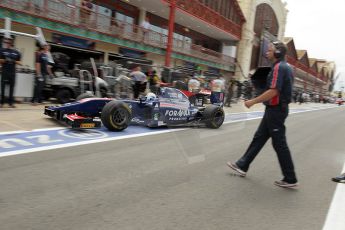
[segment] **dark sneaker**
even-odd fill
[[[241,176],[244,177],[246,176],[246,172],[239,168],[236,164],[229,161],[228,163],[227,161],[227,166],[234,170],[235,171]]]
[[[283,180],[279,180],[281,181],[276,181],[275,180],[274,185],[285,188],[296,188],[298,185],[297,181],[296,183],[289,183]]]
[[[341,175],[336,177],[332,178],[332,181],[339,183],[345,183],[345,173]]]

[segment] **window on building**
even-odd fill
[[[124,26],[125,32],[133,32],[134,18],[120,13],[118,12],[116,12],[115,17],[118,21],[124,22]]]
[[[174,33],[173,36],[174,39],[173,42],[174,47],[177,48],[181,49],[190,47],[190,46],[192,43],[192,39],[186,36],[182,35],[178,33]],[[166,43],[167,42],[168,30],[158,26],[154,25],[151,24],[151,25],[150,29],[160,34],[153,34],[151,39],[153,39],[159,42],[161,41]],[[161,35],[163,34],[164,36]]]
[[[160,43],[161,39],[162,36],[159,34],[162,34],[162,28],[152,25],[151,24],[150,29],[153,31],[158,33],[153,33],[150,35],[150,39],[152,39],[152,40],[157,42]]]

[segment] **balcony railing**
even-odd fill
[[[101,6],[93,5],[92,10],[86,14],[82,12],[82,8],[75,4],[75,0],[0,0],[0,7],[10,10],[31,15],[37,17],[43,18],[47,20],[63,23],[75,27],[98,32],[112,36],[164,49],[167,47],[167,36],[163,34],[150,30],[146,30],[136,25],[117,20],[111,16],[100,13]],[[182,40],[174,39],[173,42],[173,50],[176,52],[213,62],[227,65],[234,64],[234,58],[222,54]]]
[[[176,6],[180,9],[185,11],[200,19],[217,27],[235,36],[239,39],[241,38],[241,26],[231,21],[212,9],[196,0],[175,0],[176,2]],[[163,0],[170,3],[172,1],[170,0]]]

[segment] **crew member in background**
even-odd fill
[[[34,87],[34,95],[31,101],[33,105],[36,105],[36,103],[42,103],[42,96],[43,98],[42,92],[44,88],[46,79],[49,74],[50,74],[49,63],[49,58],[47,53],[49,52],[49,45],[47,44],[43,44],[45,45],[40,46],[39,50],[36,54],[35,69],[36,73]]]
[[[189,77],[184,77],[186,78],[175,80],[177,81],[173,81],[173,87],[175,87],[177,89],[181,90],[188,91],[188,87]]]
[[[200,81],[194,76],[190,78],[188,82],[188,91],[192,92],[193,93],[198,93],[200,90]]]
[[[155,94],[158,94],[160,85],[160,79],[158,75],[157,76],[157,71],[155,70],[153,70],[148,73],[148,81],[149,83],[150,91]]]
[[[130,78],[134,81],[133,86],[134,99],[138,99],[140,93],[144,93],[146,89],[147,85],[147,76],[141,71],[141,67],[140,66],[136,66],[130,74]]]
[[[16,50],[13,46],[13,38],[4,38],[3,41],[3,47],[5,47],[0,50],[0,63],[2,66],[1,89],[1,102],[0,106],[2,107],[4,106],[5,98],[5,85],[9,83],[9,92],[8,103],[11,108],[15,108],[14,101],[14,89],[16,77],[16,66],[17,64],[21,65],[21,56],[20,52]]]
[[[216,79],[214,79],[211,83],[211,93],[210,100],[211,104],[215,104],[215,103],[219,104],[224,102],[224,98],[225,82],[223,78],[222,80],[220,75],[218,75]]]
[[[200,81],[196,78],[198,77],[194,76],[190,78],[188,82],[188,91],[194,94],[191,95],[193,96],[189,96],[190,103],[194,105],[196,105],[197,99],[196,94],[200,92]]]
[[[48,47],[47,48],[46,55],[47,53],[48,63],[48,73],[50,77],[54,77],[53,71],[52,70],[55,64],[53,57],[50,51],[51,48],[49,44],[47,44]]]
[[[233,95],[234,90],[233,89],[235,81],[234,83],[234,81],[230,81],[227,89],[226,97],[225,106],[231,107],[231,102]]]

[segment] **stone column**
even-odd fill
[[[146,10],[141,8],[139,14],[139,26],[145,21],[146,15]]]
[[[103,56],[104,62],[105,63],[103,64],[108,65],[109,61],[109,53],[108,52],[104,52],[104,58]]]
[[[246,23],[243,25],[242,32],[242,37],[238,44],[236,73],[235,74],[235,78],[241,81],[248,77],[250,68],[251,59],[253,43],[254,38],[254,34],[253,30],[256,10],[256,0],[238,0],[239,4],[246,19]]]

